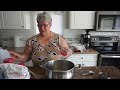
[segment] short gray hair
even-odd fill
[[[49,13],[48,12],[44,12],[42,13],[38,13],[37,16],[37,23],[40,21],[48,21],[50,24],[52,21],[52,19]]]

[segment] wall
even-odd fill
[[[0,43],[1,41],[3,46],[14,47],[14,38],[15,36],[19,36],[20,38],[20,45],[18,46],[23,47],[24,47],[27,39],[35,34],[34,25],[33,27],[34,22],[33,24],[33,18],[32,13],[30,17],[31,17],[31,29],[26,29],[28,30],[22,29],[23,30],[18,29],[18,30],[9,29],[5,30],[4,28],[4,30],[0,29]]]
[[[36,19],[37,13],[41,12],[40,13],[44,11],[31,11],[31,29],[27,30],[11,30],[13,29],[9,30],[11,29],[5,30],[0,30],[0,42],[2,42],[2,45],[5,46],[10,47],[14,47],[14,38],[15,36],[19,36],[20,38],[20,40],[19,45],[20,43],[19,47],[24,47],[27,39],[34,35],[39,33],[38,27],[37,26]],[[62,24],[63,20],[62,12],[58,11],[48,11],[51,15],[53,20],[51,29],[53,29],[51,30],[62,35],[63,33],[63,22]]]
[[[20,47],[26,46],[25,45],[25,41],[30,37],[33,35],[33,30],[31,29],[29,30],[0,30],[0,41],[2,41],[2,43],[4,46],[13,47],[14,47],[14,36],[19,36],[20,38]]]
[[[63,37],[64,36],[66,38],[80,38],[80,35],[85,34],[86,34],[85,30],[84,30],[80,29],[82,30],[78,29],[80,30],[76,29],[71,29],[73,30],[69,29],[64,29]],[[101,32],[91,31],[88,33],[92,35],[90,36],[100,35],[113,36],[114,35],[115,36],[119,36],[120,38],[120,32]]]
[[[32,26],[31,28],[33,29],[27,30],[0,30],[0,41],[3,40],[4,40],[4,43],[2,44],[12,47],[14,46],[13,41],[14,36],[16,35],[20,36],[20,47],[24,47],[25,45],[25,41],[30,37],[36,34],[34,23],[35,23],[34,19],[36,18],[33,18],[34,14],[38,12],[37,11],[31,14],[31,23],[32,21],[31,26]],[[74,30],[68,29],[69,22],[68,15],[68,11],[63,11],[63,28],[64,26],[63,32],[61,31],[60,33],[66,38],[69,43],[79,43],[80,41],[80,36],[81,34],[85,34],[85,30]],[[100,32],[90,31],[90,34],[93,35],[113,35],[120,36],[120,32]],[[61,12],[56,12],[57,14]],[[60,18],[62,18],[61,16]],[[54,23],[55,25],[55,22]]]

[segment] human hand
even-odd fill
[[[62,47],[61,50],[61,55],[66,56],[67,54],[68,48]]]
[[[64,58],[68,58],[72,53],[72,50],[68,48],[62,48],[61,50],[61,54]]]
[[[67,55],[67,51],[63,50],[61,52],[62,58],[61,56],[61,60],[64,60],[65,59]]]
[[[61,55],[66,56],[67,54],[67,53],[64,49],[62,52],[61,50]]]
[[[18,53],[11,51],[9,51],[9,52],[11,56],[14,60],[18,60],[22,59],[21,55]]]

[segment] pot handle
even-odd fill
[[[77,67],[81,69],[81,64],[76,64],[75,67]]]

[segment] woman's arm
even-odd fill
[[[30,47],[27,43],[24,51],[22,55],[24,56],[25,61],[29,60],[30,57],[32,52],[32,47]]]
[[[12,57],[16,60],[20,61],[25,62],[29,59],[32,52],[32,48],[26,44],[26,46],[24,52],[21,54],[11,51],[9,51],[9,52],[11,56]]]
[[[67,57],[71,56],[72,52],[73,53],[67,42],[63,37],[59,37],[59,45],[61,52],[61,53],[64,57],[65,58],[69,58]]]

